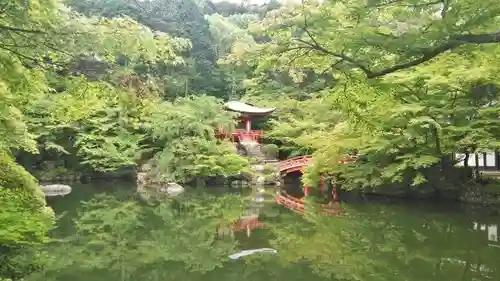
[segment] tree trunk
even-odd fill
[[[433,127],[432,132],[434,136],[435,142],[435,150],[436,154],[440,159],[440,164],[439,162],[440,169],[440,173],[438,182],[434,185],[433,183],[434,191],[436,198],[440,198],[441,196],[441,192],[439,187],[442,182],[444,181],[445,177],[445,169],[446,161],[441,149],[441,145],[439,135],[437,128]]]

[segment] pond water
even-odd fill
[[[126,241],[108,244],[110,248],[86,257],[85,264],[69,263],[50,275],[45,276],[44,280],[71,281],[180,280],[216,280],[220,281],[267,280],[287,281],[296,280],[334,280],[391,281],[500,280],[500,243],[498,226],[500,219],[495,209],[465,207],[457,204],[450,205],[420,202],[393,202],[372,199],[365,201],[356,200],[342,204],[347,214],[341,217],[311,216],[304,218],[270,202],[261,204],[261,220],[265,227],[252,231],[248,237],[246,232],[238,232],[232,237],[219,238],[225,243],[214,242],[215,232],[195,230],[213,226],[206,216],[202,222],[200,217],[169,218],[168,222],[150,231],[160,231],[150,237],[159,237],[157,247],[166,258],[161,263],[147,263],[154,254],[140,253],[141,242]],[[72,234],[73,229],[71,221],[83,203],[100,193],[117,194],[126,190],[133,191],[133,187],[120,183],[112,184],[101,184],[74,186],[72,194],[63,197],[47,198],[57,214],[64,214],[54,235],[61,237]],[[254,254],[238,260],[229,260],[228,255],[243,250],[266,247],[276,249],[277,253]],[[222,196],[229,190],[220,188],[208,189],[195,191],[199,195],[206,192],[206,198]],[[217,202],[213,209],[222,213],[235,211],[226,203]],[[255,196],[249,191],[233,191],[235,197]],[[68,248],[57,255],[73,257],[72,248]],[[107,259],[112,261],[101,267],[92,264],[92,259],[97,264]],[[122,251],[125,242],[132,242],[131,250]],[[131,235],[135,241],[140,241],[140,234]],[[104,230],[100,237],[104,237],[112,232]],[[140,221],[144,224],[153,224],[153,221]],[[118,262],[125,266],[114,267]],[[80,254],[88,250],[76,250]],[[202,204],[211,204],[208,200]]]

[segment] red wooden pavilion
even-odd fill
[[[239,113],[240,115],[238,119],[239,121],[239,127],[243,127],[243,129],[238,129],[230,135],[234,141],[247,142],[251,141],[254,142],[260,142],[260,138],[265,133],[261,130],[252,130],[252,121],[258,120],[267,116],[276,110],[276,108],[262,108],[256,107],[252,105],[237,101],[231,101],[224,104],[225,109],[231,111]],[[218,137],[229,137],[223,132],[219,132]]]

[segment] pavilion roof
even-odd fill
[[[266,115],[271,113],[277,109],[275,107],[271,108],[261,108],[241,102],[237,101],[230,101],[225,104],[225,108],[229,110],[245,114],[256,115]]]

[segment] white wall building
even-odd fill
[[[499,154],[495,152],[488,153],[477,153],[469,155],[468,163],[468,167],[476,167],[482,170],[500,170]],[[465,154],[460,153],[456,153],[454,158],[458,160],[462,159],[462,161],[458,162],[456,166],[464,166]]]

